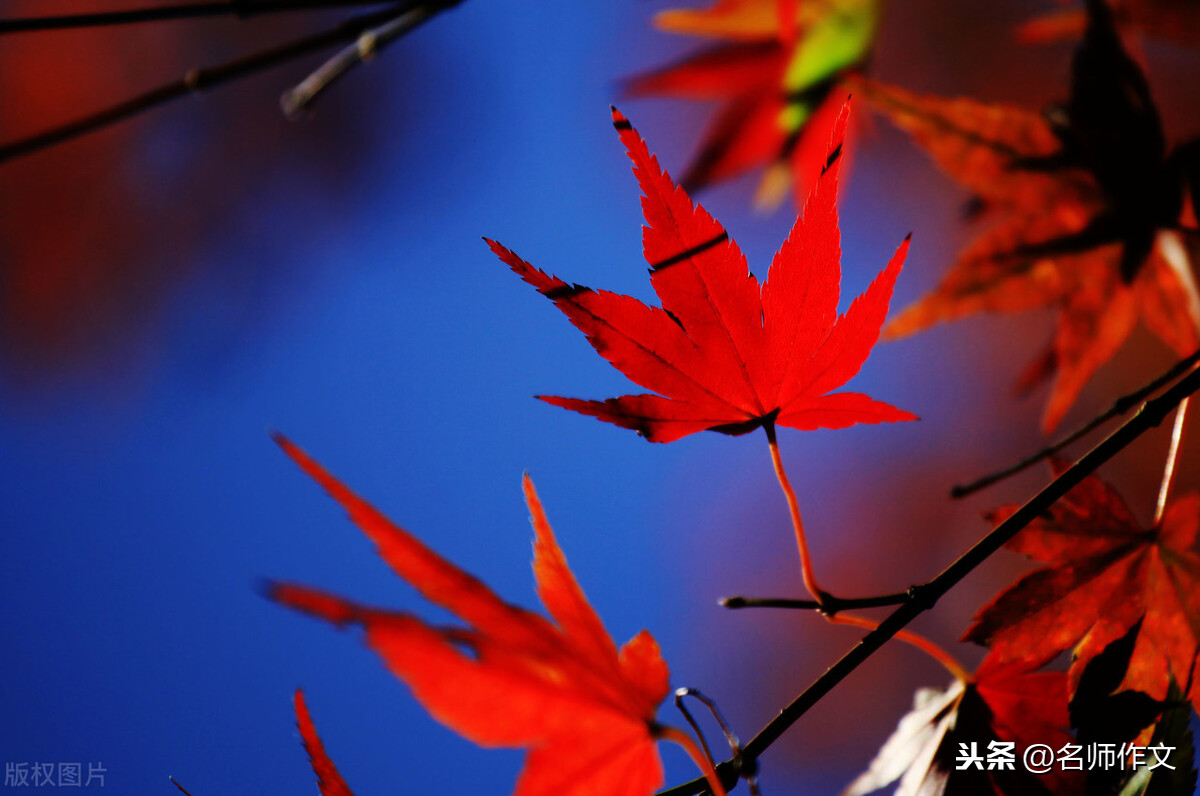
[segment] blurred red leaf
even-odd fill
[[[648,796],[662,783],[663,773],[654,743],[661,729],[654,719],[657,706],[668,692],[668,671],[653,637],[643,630],[618,651],[569,569],[528,476],[523,484],[535,531],[533,566],[538,593],[554,622],[502,601],[484,584],[436,554],[354,494],[286,439],[277,439],[286,452],[342,506],[394,570],[432,602],[462,618],[468,627],[438,628],[405,613],[365,607],[307,587],[273,583],[269,595],[277,601],[337,625],[358,624],[364,628],[366,642],[435,718],[479,745],[530,748],[515,791],[519,795],[607,793],[616,796]]]
[[[1122,26],[1154,38],[1188,47],[1200,47],[1200,7],[1192,0],[1114,0],[1111,4],[1118,22]],[[1082,35],[1087,23],[1087,16],[1083,8],[1077,5],[1048,12],[1026,22],[1017,31],[1018,39],[1028,43],[1044,43],[1072,39]]]
[[[603,357],[630,379],[662,395],[631,395],[600,401],[543,396],[545,401],[637,431],[651,441],[668,442],[704,429],[739,435],[773,423],[803,430],[915,419],[913,415],[858,393],[830,393],[856,375],[876,341],[909,243],[905,241],[872,285],[839,317],[840,249],[836,202],[838,165],[849,107],[840,115],[825,172],[786,242],[775,257],[764,285],[748,272],[745,258],[721,225],[671,181],[625,118],[614,109],[613,120],[628,151],[643,194],[643,247],[662,308],[648,306],[631,297],[569,284],[535,268],[493,240],[488,244],[519,275],[555,303]]]
[[[947,690],[923,689],[915,694],[913,711],[904,717],[867,769],[843,792],[843,796],[862,796],[900,779],[894,796],[983,796],[987,794],[1068,794],[1082,791],[1082,777],[1055,769],[1041,776],[1030,773],[1021,762],[1022,751],[1031,744],[1046,744],[1057,750],[1070,741],[1066,678],[1062,672],[1031,672],[1027,666],[1002,663],[994,654],[983,661],[970,682],[955,681]],[[1012,770],[987,765],[991,743],[1011,744],[1015,760]],[[977,753],[981,762],[959,769],[964,747]]]
[[[1118,690],[1135,690],[1165,701],[1172,676],[1180,684],[1189,683],[1200,644],[1200,557],[1194,548],[1200,524],[1200,494],[1189,494],[1169,504],[1159,525],[1144,530],[1116,491],[1097,477],[1092,475],[1051,508],[1047,517],[1034,521],[1011,541],[1008,547],[1046,565],[1020,579],[979,612],[963,638],[986,645],[1002,660],[1024,660],[1037,665],[1073,648],[1074,658],[1070,672],[1072,693],[1088,663],[1141,620],[1142,624],[1125,677]],[[992,512],[988,519],[999,523],[1017,508],[1008,507]],[[1053,462],[1055,473],[1065,470],[1065,462]],[[1195,688],[1189,698],[1198,701]]]
[[[1047,432],[1057,425],[1094,372],[1121,347],[1139,319],[1182,357],[1200,347],[1200,308],[1189,262],[1192,240],[1177,232],[1185,213],[1185,186],[1196,166],[1196,147],[1188,144],[1168,154],[1158,113],[1141,70],[1124,51],[1103,4],[1094,0],[1088,33],[1075,55],[1071,93],[1068,103],[1045,116],[1014,107],[919,95],[865,80],[860,84],[864,97],[916,140],[945,171],[971,191],[983,210],[1000,218],[961,253],[935,290],[899,314],[885,330],[885,337],[906,336],[931,325],[984,311],[1012,312],[1044,305],[1057,306],[1057,323],[1049,353],[1038,357],[1024,384],[1053,373],[1054,381],[1042,423]]]
[[[861,68],[873,44],[879,10],[877,0],[838,0],[823,4],[786,2],[782,0],[720,0],[708,8],[672,10],[659,13],[654,23],[663,30],[724,40],[670,65],[629,79],[625,88],[632,97],[662,96],[722,103],[681,183],[687,191],[695,191],[765,164],[768,168],[755,199],[760,206],[773,207],[784,199],[790,182],[798,207],[820,173],[821,156],[838,114],[844,94],[836,89],[844,76]]]
[[[304,747],[309,756],[313,770],[317,777],[317,782],[322,796],[353,796],[352,792],[325,751],[324,746],[316,731],[301,691],[297,690],[294,697],[294,703],[298,726]]]

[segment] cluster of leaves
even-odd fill
[[[1188,251],[1196,249],[1195,219],[1187,200],[1200,172],[1200,142],[1188,142],[1169,151],[1145,75],[1123,47],[1113,16],[1102,0],[1092,0],[1086,35],[1075,53],[1069,99],[1044,115],[1014,107],[919,95],[895,87],[869,82],[859,83],[867,100],[910,134],[942,168],[973,193],[975,216],[996,216],[995,222],[962,252],[935,290],[893,319],[886,332],[894,338],[983,311],[1012,312],[1050,304],[1058,309],[1053,342],[1020,379],[1025,387],[1053,374],[1054,382],[1043,422],[1046,431],[1055,428],[1094,372],[1122,346],[1139,319],[1181,357],[1200,346],[1200,311]]]
[[[1200,314],[1189,258],[1196,231],[1190,201],[1200,170],[1195,142],[1169,149],[1143,71],[1122,44],[1118,15],[1102,0],[1090,0],[1067,101],[1044,116],[972,100],[921,96],[855,75],[866,59],[879,11],[874,3],[834,0],[821,4],[723,0],[703,12],[664,12],[658,22],[665,29],[733,40],[630,84],[634,92],[726,98],[728,103],[687,181],[697,187],[763,160],[805,159],[813,190],[761,284],[726,230],[669,177],[622,113],[612,114],[642,192],[643,248],[660,306],[549,276],[494,240],[487,243],[506,265],[559,308],[605,360],[649,392],[597,400],[545,396],[544,400],[667,443],[707,429],[736,437],[763,428],[792,517],[811,604],[832,620],[872,628],[874,621],[843,615],[845,604],[815,585],[796,498],[780,459],[775,428],[813,429],[912,420],[914,415],[860,393],[842,391],[876,345],[908,247],[907,239],[867,289],[839,315],[840,265],[837,189],[850,113],[839,101],[818,159],[799,141],[821,130],[804,124],[843,82],[902,127],[973,194],[975,215],[997,218],[958,258],[938,288],[894,319],[884,332],[898,336],[984,310],[1009,311],[1050,304],[1059,311],[1054,341],[1024,380],[1055,374],[1044,426],[1056,426],[1094,371],[1120,347],[1139,317],[1180,355],[1200,347]],[[1009,540],[1008,547],[1041,564],[979,611],[963,639],[989,648],[974,674],[923,638],[887,631],[934,654],[956,677],[948,689],[918,691],[913,710],[846,794],[860,796],[899,781],[897,794],[1191,793],[1196,781],[1187,722],[1200,700],[1194,672],[1200,651],[1200,494],[1164,500],[1153,523],[1143,525],[1111,486],[1091,475]],[[340,627],[352,624],[433,716],[478,744],[529,749],[515,793],[650,794],[663,783],[656,741],[675,740],[691,752],[715,795],[753,775],[761,746],[733,744],[731,763],[717,765],[687,734],[659,722],[655,712],[668,691],[668,669],[652,637],[643,631],[618,650],[576,583],[527,477],[524,490],[534,526],[534,581],[550,620],[513,606],[382,516],[282,437],[283,449],[346,510],[397,574],[465,624],[441,629],[405,613],[366,606],[301,585],[274,584],[273,599]],[[1171,766],[1121,765],[1119,770],[1031,772],[1015,766],[963,766],[963,753],[995,742],[1015,749],[1100,744],[1172,747]],[[297,720],[324,795],[351,793],[317,737],[299,694]],[[998,526],[1016,514],[1017,506],[989,513]],[[1066,671],[1046,668],[1066,652],[1072,659]],[[1069,476],[1067,462],[1053,460],[1055,476]]]
[[[656,25],[666,31],[716,39],[721,42],[707,47],[677,63],[627,80],[626,89],[631,96],[663,96],[697,100],[719,100],[723,103],[680,184],[693,191],[760,166],[768,167],[756,197],[760,206],[773,207],[783,200],[791,183],[798,207],[820,171],[822,156],[845,95],[839,86],[845,78],[866,68],[882,13],[882,0],[829,0],[819,3],[776,0],[719,0],[705,10],[667,10],[656,16]]]

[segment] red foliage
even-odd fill
[[[304,747],[309,756],[313,770],[317,777],[317,783],[322,796],[354,796],[352,792],[325,751],[324,746],[316,731],[301,691],[297,690],[294,697],[294,705],[297,717],[297,723]]]
[[[1137,690],[1159,700],[1166,699],[1172,677],[1179,684],[1189,683],[1200,643],[1200,556],[1193,550],[1200,525],[1200,496],[1192,493],[1170,503],[1159,525],[1143,529],[1114,489],[1092,475],[1012,540],[1008,547],[1046,565],[1011,586],[980,611],[964,638],[987,645],[1002,660],[1024,660],[1038,665],[1069,649],[1075,651],[1070,673],[1073,692],[1086,665],[1140,621],[1141,627],[1121,689]],[[1013,506],[993,511],[990,518],[998,523],[1015,511]],[[1056,473],[1066,468],[1065,462],[1054,462]],[[1189,698],[1198,702],[1195,688]]]
[[[484,584],[436,554],[354,494],[286,439],[277,439],[286,452],[342,505],[392,568],[432,602],[456,614],[468,627],[438,628],[405,613],[365,607],[307,587],[285,584],[271,586],[272,599],[338,625],[362,625],[367,643],[435,718],[482,746],[526,747],[530,750],[514,793],[521,795],[606,793],[615,796],[648,796],[662,783],[663,775],[655,744],[660,730],[653,717],[668,688],[668,671],[653,637],[643,631],[618,650],[573,577],[528,476],[523,484],[535,531],[533,567],[538,593],[553,622],[502,601]]]
[[[1057,309],[1056,329],[1049,350],[1037,357],[1021,383],[1027,386],[1053,373],[1054,381],[1042,424],[1047,432],[1057,425],[1093,374],[1120,349],[1139,320],[1182,357],[1200,348],[1200,303],[1188,261],[1195,240],[1179,233],[1181,221],[1188,218],[1184,189],[1198,154],[1194,142],[1169,151],[1145,75],[1122,47],[1104,3],[1093,0],[1087,35],[1075,53],[1070,99],[1047,117],[1016,107],[920,95],[872,82],[859,83],[863,96],[915,139],[948,174],[971,191],[981,212],[999,217],[957,259],[935,290],[899,314],[884,332],[890,337],[909,335],[935,324],[983,312],[1013,312],[1050,304]]]
[[[760,166],[767,166],[755,203],[771,209],[785,198],[789,182],[798,207],[819,175],[824,146],[837,119],[844,92],[839,89],[842,78],[861,69],[868,56],[880,8],[875,0],[836,0],[826,3],[799,3],[794,0],[718,0],[708,8],[665,10],[655,17],[657,27],[675,33],[712,38],[719,42],[668,66],[633,77],[625,85],[631,97],[662,96],[722,103],[680,183],[691,192]]]
[[[876,341],[909,244],[906,239],[882,273],[842,316],[837,315],[840,281],[840,247],[836,203],[838,166],[849,108],[839,117],[825,171],[787,240],[776,254],[764,285],[748,272],[745,257],[720,224],[671,181],[624,116],[614,110],[613,120],[627,149],[643,194],[643,246],[662,308],[648,306],[630,297],[571,284],[538,270],[501,245],[489,240],[491,247],[513,270],[556,304],[602,356],[633,381],[660,394],[629,395],[600,401],[545,396],[543,400],[640,432],[650,441],[668,442],[704,429],[739,435],[768,424],[811,429],[916,419],[913,415],[858,393],[834,391],[857,374]]]

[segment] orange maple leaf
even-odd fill
[[[704,429],[739,435],[763,426],[771,437],[775,425],[801,429],[842,428],[855,424],[914,420],[916,416],[859,393],[833,392],[858,373],[875,343],[909,244],[906,239],[871,286],[839,317],[840,247],[836,202],[838,165],[849,107],[839,116],[824,174],[793,230],[775,257],[764,285],[748,272],[745,257],[721,225],[670,180],[626,118],[614,109],[613,117],[643,192],[645,254],[662,307],[650,307],[631,297],[569,284],[536,268],[496,242],[488,241],[494,252],[520,276],[558,306],[604,358],[633,381],[660,394],[627,395],[602,401],[543,396],[543,400],[638,432],[652,442],[669,442]]]
[[[302,692],[297,690],[294,696],[294,706],[297,718],[297,723],[304,747],[309,756],[313,770],[317,777],[317,783],[322,796],[355,796],[352,792],[327,754],[314,726]]]
[[[686,190],[695,191],[761,166],[768,166],[755,200],[760,207],[771,208],[783,201],[790,183],[798,207],[820,172],[823,149],[838,116],[843,92],[836,90],[844,77],[861,69],[873,45],[879,13],[879,0],[835,0],[825,3],[791,3],[778,0],[720,0],[708,8],[663,11],[654,20],[662,30],[723,40],[675,63],[628,79],[624,89],[633,97],[661,96],[722,103],[681,181]]]
[[[656,708],[668,692],[668,669],[652,636],[644,630],[618,650],[584,595],[567,564],[528,476],[523,483],[535,533],[533,569],[538,593],[553,621],[502,601],[486,585],[434,553],[340,483],[290,441],[276,437],[282,448],[348,512],[353,522],[374,542],[382,558],[430,601],[454,613],[468,626],[439,629],[409,614],[363,606],[306,586],[276,583],[268,588],[271,599],[339,626],[362,625],[366,642],[434,717],[477,744],[489,747],[527,747],[529,751],[515,790],[517,796],[606,793],[612,796],[648,796],[662,784],[663,774],[655,743],[667,739],[682,745],[705,770],[716,793],[725,796],[721,784],[688,735],[655,721]]]
[[[1114,488],[1091,475],[1051,508],[1045,518],[1035,520],[1009,543],[1008,547],[1046,565],[1020,579],[980,611],[963,638],[987,645],[1000,659],[1044,663],[1065,650],[1075,649],[1069,680],[1073,692],[1084,669],[1098,654],[1141,622],[1129,666],[1118,690],[1137,690],[1161,701],[1166,699],[1171,680],[1183,685],[1192,682],[1192,671],[1200,646],[1200,557],[1194,548],[1200,525],[1200,495],[1193,493],[1169,503],[1158,525],[1143,529]],[[994,511],[988,518],[998,523],[1016,510],[1015,506]],[[1200,691],[1193,687],[1190,699],[1200,706]],[[1066,462],[1054,461],[1056,475],[1066,469]]]
[[[983,209],[1001,218],[962,252],[935,290],[899,314],[884,331],[885,337],[898,337],[982,311],[1011,312],[1049,304],[1059,309],[1050,351],[1038,358],[1022,383],[1032,383],[1053,373],[1054,382],[1042,422],[1047,432],[1056,426],[1095,371],[1121,347],[1139,319],[1181,357],[1200,347],[1200,303],[1192,277],[1188,247],[1196,244],[1196,231],[1180,230],[1189,213],[1185,203],[1187,174],[1200,155],[1195,145],[1185,145],[1169,153],[1144,74],[1124,51],[1103,2],[1092,0],[1088,33],[1075,56],[1070,100],[1047,117],[1009,106],[926,96],[864,80],[858,83],[864,97],[916,140],[944,170],[970,190]]]

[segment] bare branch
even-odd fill
[[[1167,371],[1138,390],[1118,398],[1108,410],[1066,436],[1009,467],[963,485],[955,485],[950,492],[952,498],[962,498],[1018,473],[1046,459],[1087,435],[1100,426],[1112,419],[1124,415],[1144,400],[1194,367],[1200,360],[1200,350],[1174,365]]]
[[[233,16],[244,18],[277,12],[302,11],[372,5],[383,5],[389,0],[272,0],[266,3],[259,0],[210,0],[208,1],[120,10],[116,11],[37,17],[24,17],[0,19],[0,35],[19,33],[126,25],[149,22]]]
[[[319,94],[327,89],[355,66],[373,58],[386,46],[410,32],[440,12],[458,4],[462,0],[429,0],[405,11],[394,19],[360,34],[356,42],[339,52],[303,81],[281,97],[281,107],[288,118],[296,118],[310,108]]]
[[[826,595],[823,602],[810,599],[772,598],[753,598],[734,596],[721,599],[718,604],[728,609],[771,608],[814,610],[832,616],[842,611],[855,609],[899,605],[911,599],[910,591],[863,598],[842,598],[832,595]]]
[[[150,110],[173,100],[223,84],[356,39],[364,32],[383,25],[419,8],[432,8],[434,13],[448,7],[445,2],[410,1],[393,4],[386,9],[350,18],[323,32],[298,39],[214,66],[191,70],[179,79],[70,122],[0,146],[0,163],[33,153],[107,127]]]

